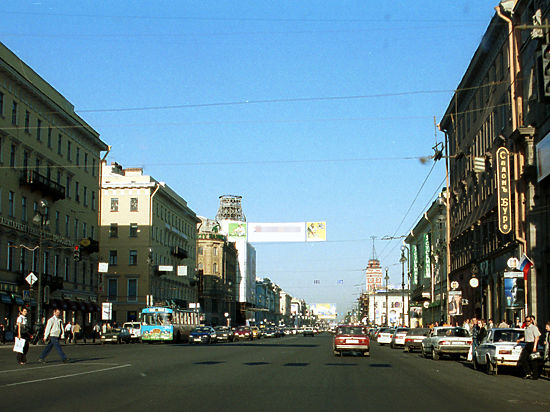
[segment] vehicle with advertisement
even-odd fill
[[[340,325],[336,330],[333,342],[333,354],[342,356],[343,352],[360,352],[365,356],[370,356],[370,341],[367,328],[363,326],[345,325]]]
[[[201,313],[194,309],[181,309],[166,307],[152,306],[142,309],[141,314],[141,340],[144,342],[173,342],[188,341],[191,331],[196,327],[200,325]]]

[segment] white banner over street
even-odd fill
[[[288,223],[248,223],[248,241],[252,243],[257,242],[297,242],[326,241],[326,222],[290,222]]]

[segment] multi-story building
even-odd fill
[[[97,312],[97,253],[93,253],[98,237],[99,177],[100,152],[107,150],[107,146],[101,141],[97,132],[75,113],[73,105],[0,42],[0,285],[0,314],[8,316],[13,323],[19,305],[30,304],[32,316],[36,319],[39,293],[42,301],[43,316],[47,316],[53,307],[59,307],[65,318],[90,325]],[[88,248],[82,251],[80,260],[74,261],[73,250],[83,239]],[[25,279],[32,272],[36,277],[43,276],[30,288]]]
[[[279,320],[281,319],[280,308],[280,294],[281,288],[275,284],[268,278],[256,279],[256,294],[255,317],[256,324],[266,323],[275,324],[279,324]]]
[[[408,298],[409,290],[393,289],[379,290],[369,294],[368,303],[368,310],[367,321],[379,325],[383,325],[396,326],[402,324],[403,315],[405,314],[405,324],[409,324],[408,316],[406,316],[408,305]],[[419,326],[415,319],[411,319],[411,327],[415,327]]]
[[[142,168],[130,168],[124,169],[116,163],[109,165],[103,161],[101,178],[100,241],[100,254],[102,261],[108,263],[108,272],[104,273],[100,287],[101,301],[113,303],[112,320],[119,322],[124,321],[136,320],[140,310],[149,303],[160,304],[188,308],[190,303],[198,303],[198,283],[195,276],[197,239],[196,226],[200,221],[185,200],[164,183],[144,174]]]
[[[431,323],[445,321],[447,314],[447,272],[446,263],[447,259],[446,236],[446,224],[445,191],[434,202],[411,231],[404,241],[408,244],[410,260],[409,269],[410,276],[411,304],[413,314],[422,314],[422,323],[426,325]]]
[[[234,242],[229,242],[226,235],[219,233],[220,225],[217,221],[201,217],[198,225],[197,256],[197,266],[200,285],[199,290],[199,302],[205,314],[207,324],[218,325],[236,323],[236,306],[237,298],[236,294],[237,280],[238,255]]]
[[[292,318],[291,307],[292,297],[285,291],[281,290],[279,299],[280,307],[279,311],[281,315],[281,323],[284,323],[286,325],[291,325],[291,316]]]
[[[547,1],[509,0],[500,3],[440,123],[440,128],[446,135],[450,184],[450,244],[449,281],[458,283],[458,288],[470,303],[463,308],[465,317],[477,316],[511,321],[524,316],[526,311],[548,318],[550,258],[548,252],[548,208],[550,201],[548,180],[542,171],[544,159],[536,149],[544,150],[544,139],[550,131],[549,108],[550,88],[546,89],[543,51],[548,50],[548,31],[533,27],[533,23],[548,21],[550,6]],[[535,264],[526,283],[527,297],[525,304],[509,305],[506,300],[505,277],[510,270],[510,258],[519,258],[525,253]]]

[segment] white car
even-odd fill
[[[392,339],[395,330],[396,329],[387,327],[382,327],[378,332],[376,336],[378,344],[382,345],[391,343]]]
[[[475,348],[472,358],[473,365],[475,370],[486,369],[487,373],[497,375],[499,366],[509,366],[516,367],[524,344],[516,344],[517,340],[524,337],[524,330],[516,328],[496,328],[490,330],[485,340]]]
[[[399,347],[397,346],[403,347],[405,343],[405,338],[409,330],[409,328],[397,328],[395,331],[391,341],[391,347],[394,348]]]
[[[141,326],[139,322],[127,322],[123,324],[123,328],[127,328],[130,333],[131,339],[133,341],[139,341],[141,337],[141,330],[140,328]]]
[[[467,329],[460,327],[435,327],[422,342],[422,353],[424,357],[430,356],[434,360],[439,360],[441,356],[448,355],[457,359],[461,356],[466,356],[468,353],[472,344],[472,337]]]

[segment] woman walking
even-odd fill
[[[17,353],[17,360],[19,364],[24,365],[27,360],[26,355],[28,351],[29,347],[29,341],[32,337],[29,332],[27,314],[27,309],[23,307],[19,309],[19,315],[17,319],[16,329],[17,337],[21,339],[25,339],[25,345],[24,343],[23,353]]]

